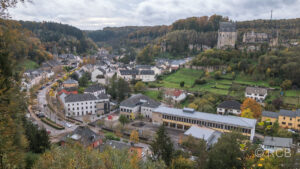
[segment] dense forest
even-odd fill
[[[33,32],[40,40],[44,46],[46,50],[52,53],[57,54],[69,53],[82,54],[87,54],[92,52],[96,50],[97,48],[96,44],[89,38],[87,36],[84,32],[79,29],[69,25],[51,22],[38,22],[24,21],[20,21],[20,24],[25,28]]]

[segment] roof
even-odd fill
[[[138,69],[151,69],[152,66],[150,65],[136,65],[135,68]]]
[[[77,87],[68,87],[70,88],[64,87],[66,88],[62,88],[60,91],[64,90],[68,92],[75,91],[79,90],[78,89]]]
[[[192,126],[183,134],[187,135],[191,135],[196,138],[201,139],[203,139],[207,141],[214,133],[218,133],[222,134],[221,133],[215,130],[209,128],[203,127],[199,127],[194,125]]]
[[[232,22],[220,22],[219,27],[220,25],[220,27],[219,31],[222,32],[236,32],[236,23]]]
[[[246,90],[247,93],[251,93],[263,95],[267,94],[267,89],[263,88],[255,87],[247,87]]]
[[[268,111],[263,111],[262,114],[262,116],[273,118],[278,118],[279,114],[279,113]]]
[[[105,99],[109,99],[108,95],[101,93],[102,94],[98,95],[98,99],[102,99],[101,100]]]
[[[140,73],[142,75],[154,75],[155,74],[153,70],[141,70]]]
[[[277,112],[264,111],[262,112],[262,116],[274,118],[278,118],[278,116],[296,117],[300,117],[300,111],[299,109],[295,111],[287,110],[283,109],[279,109],[281,110],[277,113]]]
[[[175,96],[176,97],[180,96],[183,92],[183,91],[175,89],[176,90],[166,90],[165,94],[171,96]]]
[[[160,104],[160,103],[155,101],[144,95],[140,94],[136,94],[125,100],[120,103],[120,106],[129,107],[135,107],[140,105],[144,107],[148,107],[155,108],[159,106]]]
[[[67,79],[67,80],[62,83],[65,84],[74,84],[77,83],[75,84],[79,83],[75,80],[71,79]]]
[[[133,69],[131,70],[120,70],[120,74],[123,75],[138,75],[139,74],[138,70]]]
[[[73,139],[71,140],[79,141],[82,145],[87,146],[91,145],[94,142],[100,139],[103,139],[104,137],[98,134],[93,131],[87,126],[78,126],[75,130],[63,138],[62,140],[65,141],[69,138]]]
[[[103,90],[105,89],[102,85],[98,84],[94,84],[96,85],[91,85],[86,88],[84,92],[91,93]]]
[[[183,109],[170,108],[168,107],[161,106],[152,111],[154,112],[157,112],[163,114],[173,115],[175,116],[191,118],[196,119],[204,120],[213,122],[226,124],[244,127],[249,128],[255,128],[256,123],[256,119],[252,119],[234,116],[228,115],[221,115],[208,113],[200,112],[195,112],[197,111],[190,113],[184,112]]]
[[[292,141],[292,138],[286,138],[276,137],[266,136],[264,139],[263,145],[265,145],[277,147],[283,147],[287,148],[291,147],[293,139]]]
[[[78,102],[85,101],[98,100],[98,98],[92,94],[71,94],[65,97],[65,101],[66,103],[71,102]]]
[[[233,109],[240,110],[241,105],[238,101],[234,100],[227,100],[229,101],[225,101],[219,104],[218,107],[218,108]]]

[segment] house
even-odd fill
[[[206,127],[222,132],[230,132],[233,130],[238,130],[244,135],[249,137],[252,142],[255,134],[256,119],[252,119],[234,116],[226,115],[220,115],[202,112],[198,112],[193,109],[189,108],[180,109],[161,106],[152,111],[152,123],[155,125],[164,125],[168,127],[177,129],[182,130],[188,130],[191,126],[196,125]]]
[[[143,158],[147,154],[148,150],[146,147],[141,144],[137,143],[138,144],[128,143],[112,140],[107,140],[100,148],[100,152],[102,152],[108,147],[110,147],[114,149],[123,150],[128,150],[130,154],[131,153],[137,153],[138,158]]]
[[[93,70],[91,74],[91,81],[94,82],[99,82],[97,83],[105,84],[105,79],[106,71],[101,68],[97,68]]]
[[[155,76],[155,72],[152,70],[141,70],[139,73],[139,74],[138,78],[144,82],[151,82],[156,80]]]
[[[96,96],[90,93],[86,94],[71,94],[65,97],[65,104],[64,104],[66,116],[80,116],[97,114],[100,115],[105,114],[110,112],[110,108],[109,99],[107,95],[101,93],[100,95]]]
[[[93,96],[99,96],[101,94],[105,94],[106,92],[105,87],[99,84],[94,84],[96,85],[91,85],[86,88],[84,92],[85,94],[89,94],[88,93],[95,95]]]
[[[149,119],[153,118],[152,117],[152,110],[160,106],[160,103],[155,101],[144,95],[140,94],[136,94],[125,100],[120,103],[120,114],[122,114],[126,115],[126,117],[130,119],[132,113],[135,117],[139,114],[141,114],[145,117]]]
[[[221,136],[222,132],[208,128],[204,127],[200,127],[196,125],[192,125],[188,130],[184,132],[185,137],[186,136],[190,136],[190,135],[197,139],[202,139],[207,143],[207,147],[211,147],[213,145],[218,142],[218,140]]]
[[[255,87],[247,87],[245,93],[245,97],[247,98],[251,98],[257,101],[258,102],[262,102],[266,99],[267,95],[267,89],[263,88]]]
[[[96,133],[93,131],[87,126],[78,126],[75,130],[68,134],[60,140],[61,145],[64,145],[66,142],[71,141],[78,142],[84,146],[84,147],[97,148],[101,145],[103,144],[103,140],[105,137]]]
[[[229,101],[225,101],[221,103],[217,106],[217,113],[222,115],[226,115],[230,114],[239,115],[241,114],[241,108],[240,110],[241,105],[238,101],[232,100],[227,100]]]
[[[75,80],[69,78],[68,80],[67,78],[67,80],[63,82],[63,87],[65,88],[78,87],[78,82]]]
[[[285,151],[285,149],[288,149],[289,152],[292,146],[293,142],[292,138],[283,138],[279,137],[265,136],[264,139],[264,143],[263,141],[262,147],[263,149],[272,153],[276,151]]]
[[[262,121],[266,121],[272,124],[277,121],[278,121],[280,127],[287,128],[291,129],[300,130],[300,109],[294,111],[282,109],[278,112],[263,111],[262,114]]]
[[[136,79],[139,74],[139,71],[135,69],[127,70],[129,69],[121,69],[123,70],[119,70],[118,73],[118,77],[123,78],[125,80],[129,81],[135,79]]]
[[[22,81],[22,85],[24,89],[28,90],[34,86],[39,84],[42,80],[47,78],[48,76],[49,75],[54,74],[53,72],[52,74],[50,70],[50,74],[47,73],[47,72],[40,69],[36,69],[34,70],[28,70],[24,72]]]
[[[175,89],[169,89],[171,90],[166,90],[164,94],[164,96],[166,99],[170,99],[168,98],[172,99],[173,102],[177,103],[182,101],[186,98],[186,94],[181,90]]]

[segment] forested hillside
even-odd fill
[[[137,49],[142,49],[148,45],[149,45],[146,50],[153,49],[151,52],[153,53],[152,57],[181,57],[195,55],[201,52],[204,48],[211,47],[215,47],[217,43],[217,32],[219,28],[219,21],[227,21],[231,19],[218,15],[213,15],[211,16],[194,17],[178,20],[168,26],[127,27],[115,28],[105,28],[102,30],[92,31],[88,31],[88,36],[94,40],[98,45],[102,46],[111,47],[115,50],[122,48],[126,48],[133,47]],[[242,21],[237,22],[238,40],[238,45],[242,40],[243,34],[248,31],[263,32],[273,36],[277,36],[277,30],[278,32],[280,42],[285,42],[291,39],[300,39],[300,19],[283,19],[281,20],[264,20]]]
[[[42,22],[20,21],[20,24],[25,28],[31,31],[40,39],[46,50],[52,53],[56,53],[60,54],[67,53],[84,54],[89,53],[96,49],[97,47],[93,41],[87,37],[85,33],[79,29],[69,25],[51,22]]]

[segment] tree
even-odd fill
[[[245,157],[243,157],[243,153],[241,150],[241,146],[240,146],[242,143],[243,137],[241,134],[237,133],[227,133],[220,136],[222,137],[218,139],[218,142],[214,145],[209,153],[208,164],[208,168],[220,168],[224,169],[239,168],[243,168],[243,163],[242,159]]]
[[[136,92],[141,92],[145,91],[146,87],[144,83],[140,81],[139,81],[135,84],[134,89]]]
[[[173,159],[171,164],[170,169],[190,169],[194,167],[194,165],[192,161],[188,159],[181,156],[177,157],[179,158]]]
[[[184,87],[185,83],[186,82],[182,81],[180,83],[180,87]]]
[[[40,130],[39,131],[38,127],[33,124],[29,121],[25,120],[24,122],[26,138],[28,139],[29,143],[29,148],[31,152],[38,153],[42,153],[46,150],[50,148],[50,143],[49,136],[47,132],[44,128]]]
[[[154,160],[157,160],[162,159],[168,166],[172,163],[171,162],[173,155],[174,150],[173,148],[173,144],[170,138],[171,137],[168,137],[164,127],[162,124],[162,127],[161,125],[156,133],[156,137],[152,143],[150,144],[150,148],[152,151]]]
[[[262,109],[259,103],[257,103],[254,99],[250,98],[247,98],[247,100],[246,98],[241,106],[241,110],[242,112],[247,109],[249,108],[253,114],[254,118],[259,118],[261,115]]]
[[[119,117],[119,121],[123,126],[128,123],[129,123],[129,119],[124,115],[122,113]]]
[[[280,86],[283,90],[287,90],[291,88],[292,84],[292,81],[290,80],[284,80]]]
[[[216,71],[214,75],[215,80],[216,79],[220,79],[221,77],[221,71]]]
[[[87,87],[88,83],[88,77],[83,75],[79,80],[79,86],[83,87]]]
[[[132,130],[131,134],[130,135],[130,141],[134,143],[138,143],[139,141],[139,135],[137,131],[136,130]]]
[[[246,108],[248,109],[244,109],[241,114],[241,117],[248,118],[252,118],[250,119],[254,118],[253,112],[252,112],[250,108]]]
[[[272,104],[278,111],[283,104],[283,100],[282,102],[281,98],[274,98],[276,99],[272,100]]]

